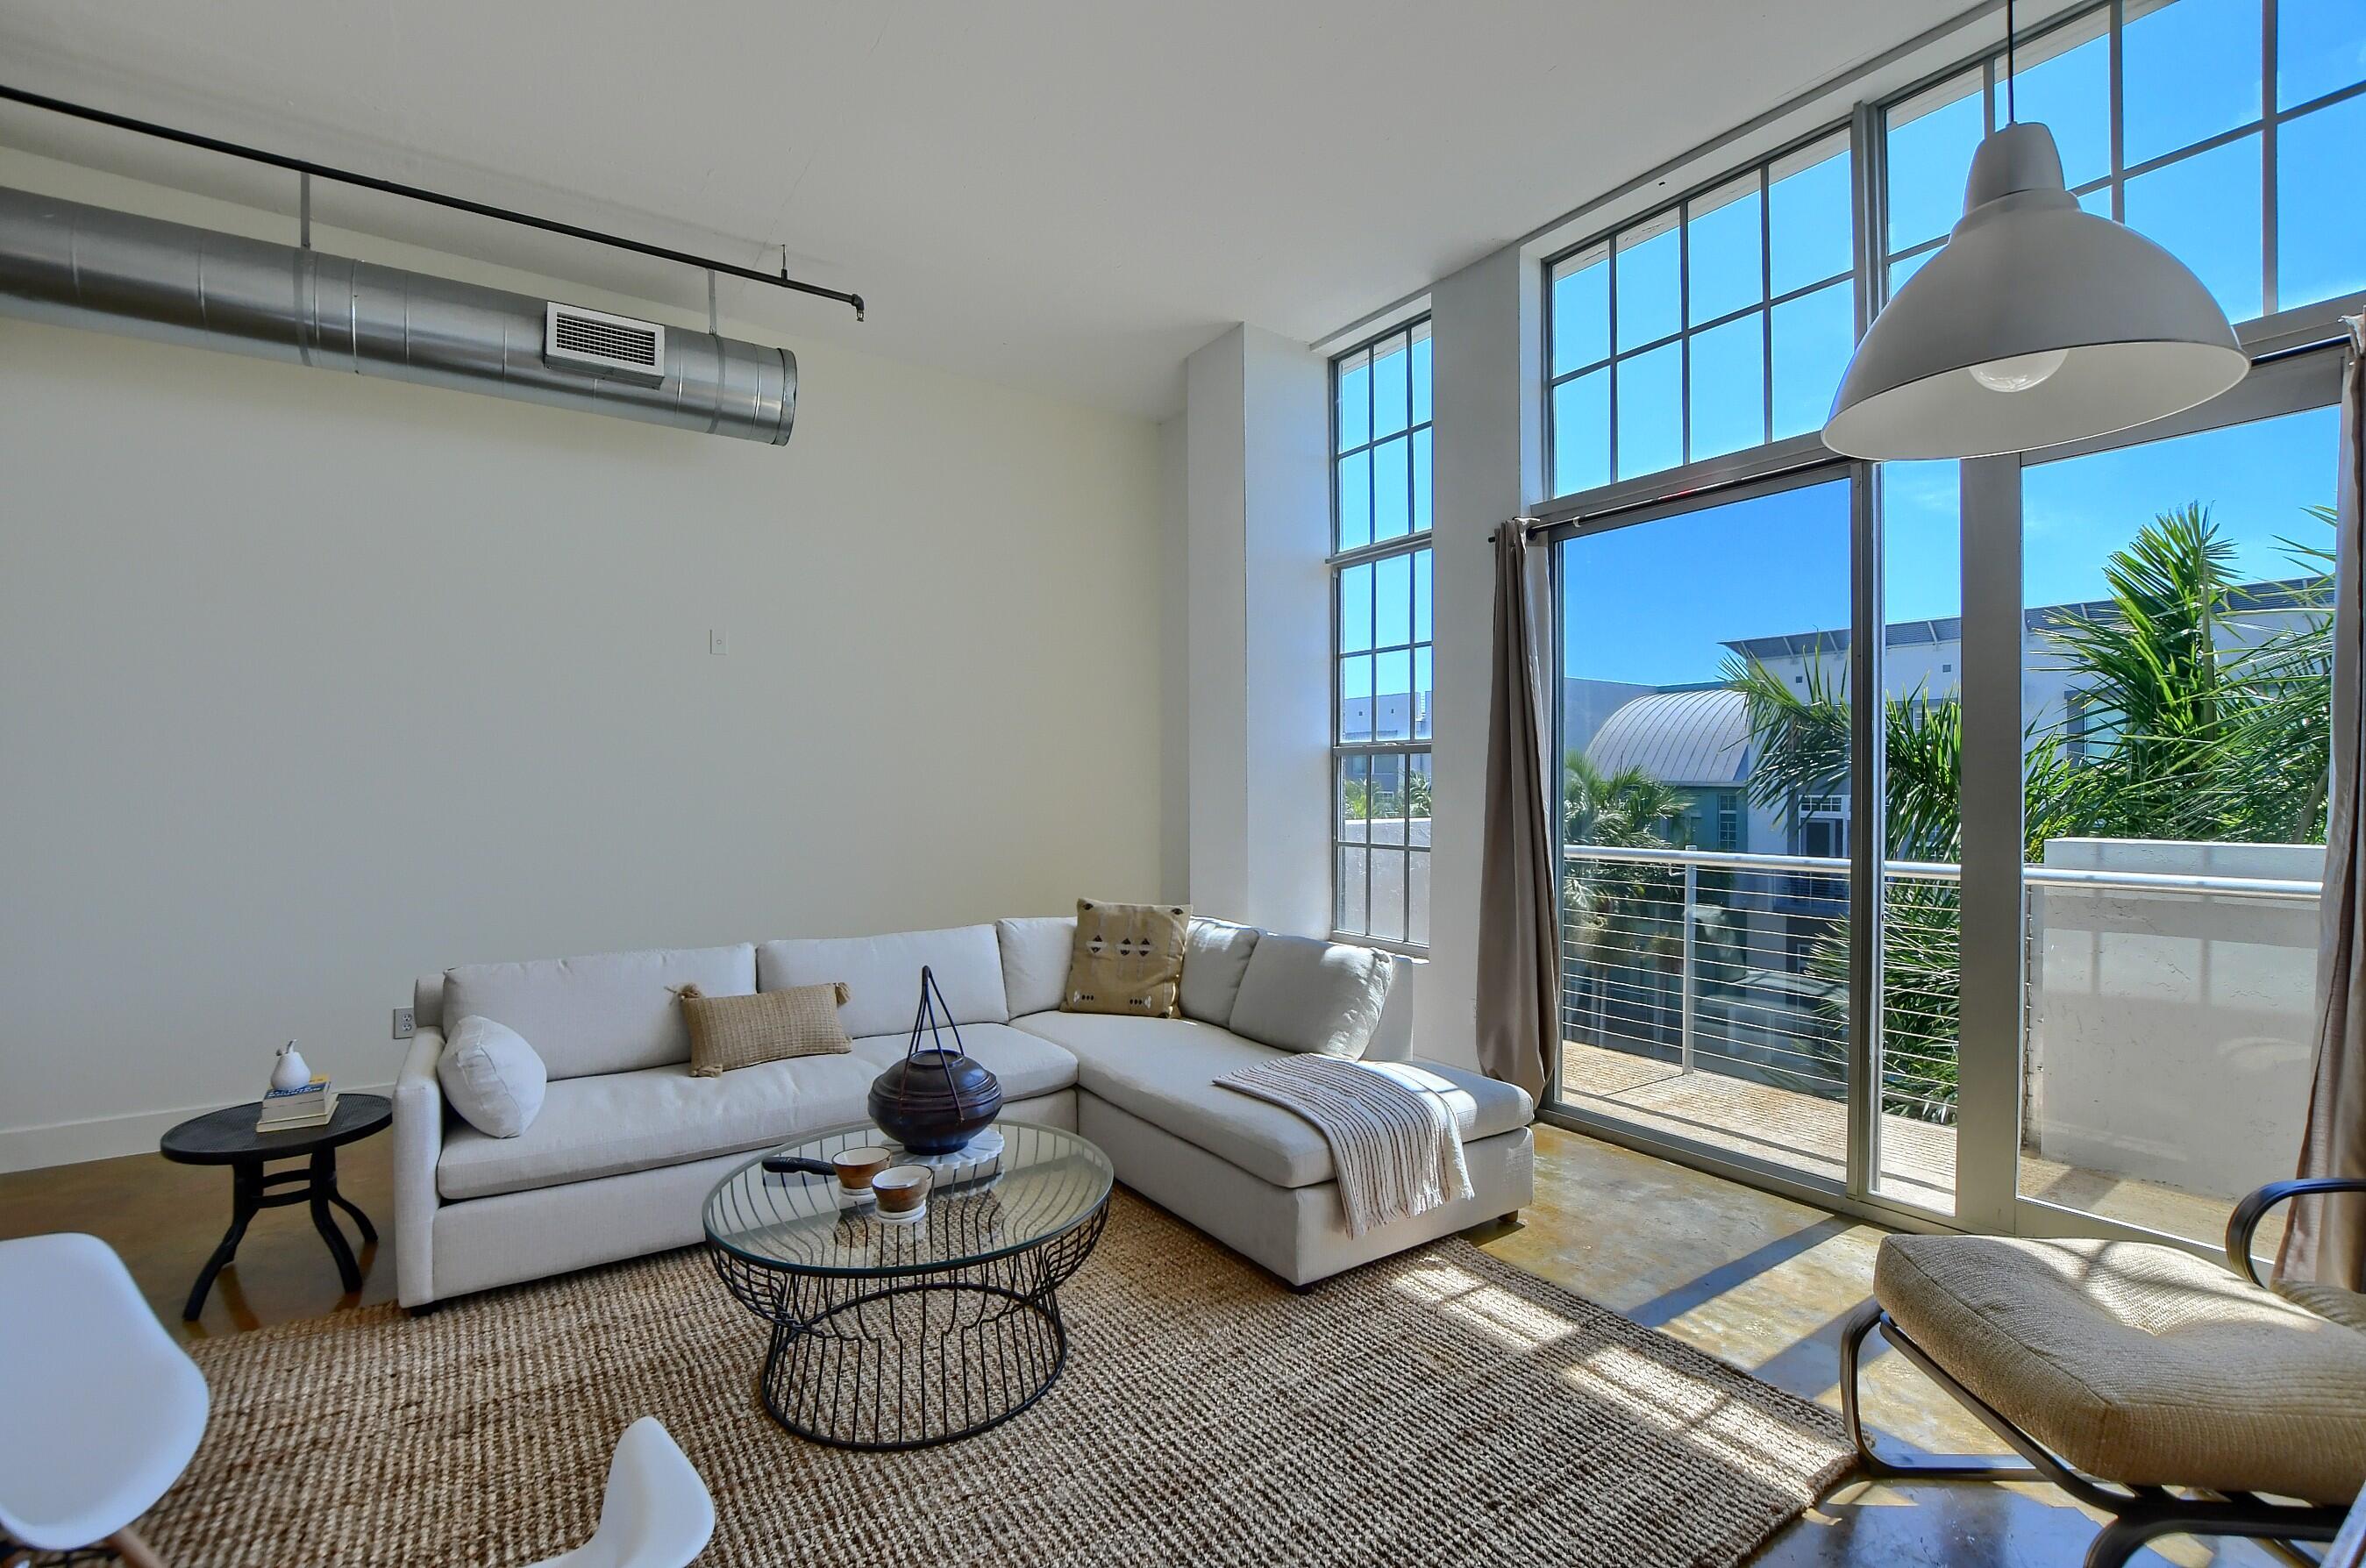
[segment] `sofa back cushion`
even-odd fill
[[[1003,919],[995,924],[1002,961],[1007,1004],[1013,1018],[1055,1010],[1061,1005],[1070,963],[1076,921],[1073,916]]]
[[[1414,1058],[1413,1037],[1414,991],[1417,973],[1425,966],[1403,955],[1386,954],[1392,973],[1382,1010],[1361,1059],[1367,1062],[1403,1062]]]
[[[1260,934],[1256,928],[1197,916],[1189,922],[1178,1005],[1184,1017],[1222,1026],[1228,1026],[1246,968]]]
[[[1250,955],[1227,1027],[1234,1032],[1276,1048],[1358,1059],[1363,1055],[1379,1021],[1394,973],[1391,953],[1314,939],[1263,932]]]
[[[985,925],[855,938],[781,940],[764,942],[756,951],[757,988],[767,990],[844,981],[850,991],[839,1021],[852,1038],[909,1032],[917,1010],[920,968],[930,966],[953,1023],[1008,1022],[1010,1015],[996,926]]]
[[[676,993],[682,985],[694,984],[708,997],[748,995],[755,989],[756,968],[753,946],[745,943],[714,948],[648,951],[518,963],[463,965],[446,971],[442,1016],[456,1020],[477,1014],[504,1025],[531,1043],[552,1080],[666,1066],[688,1061],[689,1043]]]

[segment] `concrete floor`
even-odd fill
[[[1536,1203],[1515,1227],[1470,1233],[1488,1251],[1789,1391],[1838,1409],[1838,1328],[1846,1314],[1867,1296],[1881,1229],[1616,1145],[1538,1124]],[[1759,1564],[1910,1568],[1920,1565],[2077,1564],[2093,1539],[2096,1520],[2049,1486],[1936,1482],[1906,1484],[1851,1481],[1776,1537],[1753,1561]],[[1884,1441],[1932,1453],[1998,1452],[1995,1438],[1896,1353],[1883,1350],[1866,1367],[1865,1412]],[[2270,1564],[2282,1561],[2246,1542],[2210,1548],[2173,1537],[2134,1561],[2147,1564]]]
[[[1847,1176],[1847,1107],[1844,1103],[1706,1070],[1686,1073],[1673,1064],[1582,1042],[1565,1042],[1562,1050],[1562,1088],[1565,1102],[1649,1131],[1767,1160],[1835,1184]],[[2223,1237],[2235,1200],[2067,1165],[2024,1149],[2020,1157],[2019,1188],[2024,1195],[2215,1247]],[[1874,1185],[1885,1195],[1947,1216],[1955,1212],[1956,1129],[1885,1112]],[[2271,1259],[2281,1245],[2284,1213],[2278,1210],[2260,1226],[2253,1247],[2259,1256]]]
[[[1518,1224],[1471,1233],[1487,1250],[1802,1395],[1836,1407],[1838,1322],[1867,1292],[1878,1229],[1587,1137],[1538,1126],[1538,1201]],[[180,1325],[185,1294],[229,1217],[227,1172],[172,1165],[152,1155],[0,1176],[0,1237],[69,1229],[98,1234],[121,1254],[161,1318],[193,1338],[310,1317],[393,1298],[389,1141],[381,1136],[340,1151],[341,1186],[377,1222],[382,1242],[357,1254],[365,1271],[363,1291],[346,1295],[303,1207],[265,1211],[254,1220],[236,1262],[222,1274],[198,1324]],[[1773,1540],[1755,1561],[1766,1565],[2076,1564],[2094,1532],[2092,1520],[2050,1488],[1938,1482],[1907,1486],[1850,1482]],[[1884,1431],[1928,1451],[1990,1451],[1987,1434],[1891,1352],[1868,1369],[1867,1411]],[[2278,1561],[2242,1543],[2210,1551],[2173,1538],[2162,1554],[2176,1564],[2263,1564]]]

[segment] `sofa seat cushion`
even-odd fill
[[[844,982],[851,992],[839,1018],[848,1035],[855,1039],[910,1029],[917,1010],[921,969],[928,966],[954,1022],[1007,1022],[1010,1015],[1005,987],[1002,953],[995,925],[985,925],[851,938],[776,940],[760,943],[756,953],[757,989],[768,991],[796,986]]]
[[[553,1080],[654,1067],[689,1060],[689,1043],[677,996],[680,986],[694,983],[708,997],[748,995],[757,989],[755,948],[746,943],[713,948],[634,952],[518,963],[469,964],[445,971],[442,1016],[456,1021],[475,1014],[502,1024],[531,1043]]]
[[[1290,1055],[1197,1021],[1053,1012],[1022,1017],[1013,1026],[1042,1036],[1076,1055],[1079,1088],[1279,1188],[1301,1188],[1333,1179],[1335,1174],[1327,1144],[1312,1124],[1290,1111],[1215,1083],[1219,1076]],[[1466,1143],[1512,1130],[1530,1121],[1530,1101],[1518,1088],[1440,1065],[1419,1060],[1374,1066],[1413,1087],[1443,1095]]]
[[[686,1064],[552,1081],[536,1119],[514,1138],[491,1138],[457,1121],[446,1127],[437,1168],[437,1190],[446,1201],[461,1201],[607,1177],[734,1152],[758,1150],[827,1126],[864,1119],[864,1098],[878,1068],[855,1055],[833,1055],[768,1062],[714,1077],[693,1077]]]
[[[2141,1242],[1896,1235],[1884,1237],[1876,1259],[1875,1295],[1901,1329],[1971,1392],[2079,1470],[2109,1482],[2272,1493],[2318,1502],[2348,1502],[2366,1481],[2366,1334],[2323,1318],[2176,1247]]]
[[[1078,1076],[1075,1055],[1043,1037],[1002,1023],[962,1024],[959,1034],[964,1050],[996,1077],[1007,1103],[1074,1088]],[[857,1039],[853,1043],[854,1055],[866,1064],[866,1097],[868,1080],[905,1055],[910,1040],[908,1032]],[[952,1044],[950,1030],[944,1034],[947,1050]],[[855,1112],[858,1119],[867,1117],[867,1108]]]

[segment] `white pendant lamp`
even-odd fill
[[[1822,434],[1826,446],[1842,455],[1877,459],[1963,458],[2036,449],[2124,429],[2198,405],[2236,385],[2250,367],[2223,311],[2192,272],[2159,245],[2123,226],[2083,210],[2067,190],[2054,138],[2042,123],[2014,123],[2009,121],[1977,148],[1967,182],[1964,215],[1944,246],[1888,301],[1856,350]],[[2011,78],[2008,9],[2008,93]]]

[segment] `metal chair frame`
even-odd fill
[[[2242,1537],[2273,1542],[2332,1542],[2341,1527],[2349,1506],[2276,1502],[2251,1493],[2184,1495],[2158,1485],[2122,1485],[2088,1477],[2056,1456],[1950,1375],[1873,1300],[1866,1301],[1843,1322],[1841,1345],[1841,1386],[1843,1423],[1865,1472],[1880,1478],[2032,1481],[2054,1484],[2082,1505],[2111,1516],[2085,1556],[2087,1568],[2117,1568],[2154,1538],[2170,1534]],[[1864,1425],[1859,1383],[1865,1342],[1875,1330],[2004,1442],[2022,1462],[2004,1456],[1943,1455],[1892,1457],[1878,1452]],[[2230,1267],[2254,1285],[2260,1283],[2250,1256],[2251,1235],[2270,1208],[2295,1197],[2332,1192],[2366,1192],[2366,1178],[2320,1178],[2272,1183],[2246,1197],[2231,1215],[2225,1242]]]

